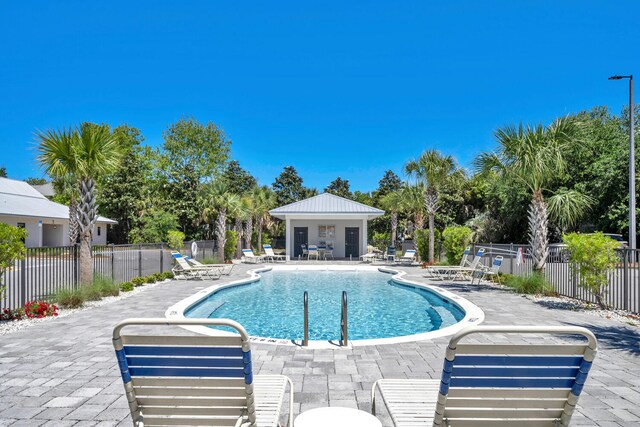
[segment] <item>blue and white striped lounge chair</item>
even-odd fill
[[[265,252],[265,259],[270,259],[274,262],[279,261],[286,261],[286,256],[284,255],[279,255],[275,254],[271,245],[263,245],[263,248]]]
[[[587,329],[579,327],[527,327],[475,326],[464,329],[453,336],[446,351],[443,372],[440,380],[410,379],[383,379],[374,383],[372,390],[372,413],[375,414],[375,393],[378,389],[396,427],[420,426],[449,427],[503,427],[507,426],[542,427],[568,426],[597,351],[596,337]],[[484,334],[542,334],[549,342],[552,335],[580,335],[587,342],[565,339],[556,341],[552,344],[478,344],[478,337]],[[459,343],[467,336],[471,337],[468,343]]]
[[[396,257],[396,261],[401,263],[403,264],[407,264],[411,265],[415,260],[416,250],[412,249],[409,249],[405,251],[404,255],[400,256],[401,257]]]
[[[252,249],[242,249],[243,257],[243,262],[247,263],[251,262],[252,263],[260,263],[264,261],[262,257],[261,256],[257,256],[253,253]]]
[[[427,266],[426,271],[428,273],[428,277],[441,279],[440,271],[445,271],[449,267],[454,267],[461,268],[470,266],[471,264],[468,259],[471,252],[471,246],[465,248],[459,266],[451,265],[431,266]]]
[[[480,269],[473,274],[472,279],[472,285],[477,278],[479,284],[481,280],[482,280],[489,276],[494,276],[494,275],[498,277],[498,283],[500,283],[499,275],[499,271],[501,266],[503,262],[503,256],[496,256],[493,261],[491,267],[485,268]]]
[[[233,269],[234,265],[233,263],[227,264],[204,264],[188,256],[184,256],[188,263],[196,267],[205,267],[214,268],[218,269],[221,275],[230,275]]]
[[[128,319],[118,324],[113,330],[113,342],[134,427],[169,426],[234,426],[251,427],[278,426],[287,386],[289,386],[289,409],[288,424],[292,426],[293,387],[290,378],[280,375],[253,375],[249,337],[240,324],[226,319],[190,319],[172,320],[164,318],[150,319]],[[236,330],[239,335],[213,336],[121,335],[123,328],[144,326],[144,329],[171,326],[225,326]]]
[[[184,258],[179,252],[172,252],[172,256],[176,263],[172,269],[172,271],[176,279],[183,278],[187,279],[192,278],[200,278],[219,279],[222,274],[219,267],[205,265],[197,266],[191,265],[185,256]]]

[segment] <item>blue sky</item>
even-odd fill
[[[264,184],[270,184],[285,165],[295,165],[307,185],[323,189],[336,175],[349,180],[354,190],[373,191],[386,168],[400,172],[404,163],[429,147],[454,155],[466,167],[478,152],[493,147],[492,131],[500,125],[521,122],[547,122],[557,116],[598,105],[609,105],[616,113],[629,101],[626,83],[606,81],[610,74],[640,73],[639,1],[395,1],[381,2],[307,1],[275,2],[169,1],[99,2],[5,2],[0,17],[0,94],[0,165],[6,165],[10,177],[43,176],[34,161],[33,132],[37,129],[57,128],[87,121],[127,124],[140,128],[150,146],[162,144],[161,131],[184,114],[222,125],[232,140],[232,155]]]

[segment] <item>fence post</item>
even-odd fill
[[[20,261],[21,266],[20,283],[20,297],[19,302],[20,302],[19,306],[22,307],[26,302],[26,259],[28,255],[28,250],[27,253],[24,258]]]
[[[160,273],[163,273],[163,253],[164,243],[161,243],[160,246]]]
[[[141,276],[143,275],[142,272],[142,245],[140,244],[138,244],[138,268],[139,274],[137,275]]]
[[[114,244],[111,244],[111,271],[112,281],[116,282],[115,281],[115,248]]]
[[[73,254],[74,274],[74,288],[78,289],[77,288],[79,283],[79,247],[78,243],[75,243],[73,247],[74,255]]]
[[[514,266],[513,268],[514,261],[515,262],[517,262],[517,255],[514,256],[514,248],[513,243],[510,243],[510,252],[511,256],[510,269],[510,274],[513,275]]]
[[[624,253],[623,260],[623,297],[624,301],[623,303],[623,307],[626,311],[629,307],[629,296],[628,294],[630,285],[629,280],[629,257],[634,249],[623,249]]]

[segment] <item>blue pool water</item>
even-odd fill
[[[348,315],[349,339],[369,339],[395,337],[433,331],[453,324],[464,318],[464,311],[428,290],[403,285],[390,280],[390,274],[378,272],[348,271],[274,271],[261,273],[261,279],[257,282],[223,289],[211,295],[186,312],[186,317],[197,318],[227,318],[235,320],[242,324],[250,335],[289,340],[301,340],[303,335],[303,292],[309,291],[309,340],[338,340],[340,336],[341,295],[343,290],[348,292]]]

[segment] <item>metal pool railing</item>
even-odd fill
[[[640,313],[640,250],[624,248],[616,250],[619,262],[615,269],[608,275],[609,283],[605,297],[605,301],[611,308],[627,310],[636,313]],[[568,260],[568,255],[565,248],[558,249],[554,248],[547,261],[544,274],[546,278],[560,295],[566,296],[593,303],[596,303],[595,297],[582,286],[579,275]],[[533,273],[533,263],[531,258],[528,254],[529,245],[510,244],[475,243],[473,247],[473,253],[480,247],[488,248],[482,261],[485,265],[490,266],[495,256],[501,255],[505,258],[500,270],[501,272],[517,275],[525,275]],[[518,256],[519,248],[522,252],[523,258]]]

